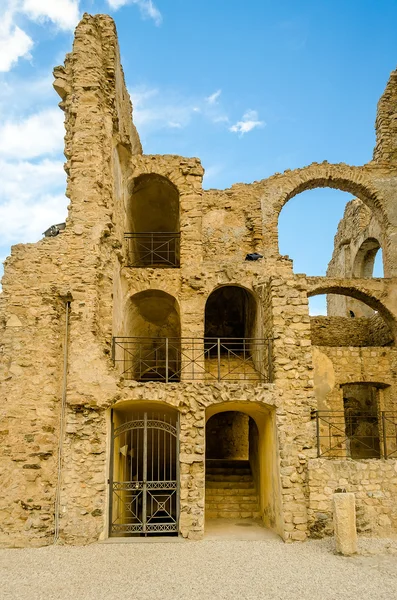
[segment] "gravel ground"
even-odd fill
[[[0,550],[0,600],[59,600],[106,600],[116,598],[120,600],[166,600],[225,599],[252,600],[256,599],[321,600],[351,599],[358,600],[394,600],[397,596],[397,540],[372,540],[360,538],[360,555],[349,558],[334,555],[332,539],[285,545],[281,540],[247,541],[224,540],[220,541],[151,543],[100,543],[83,547],[58,546],[33,549],[16,549]]]

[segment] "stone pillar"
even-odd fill
[[[273,340],[273,380],[275,387],[282,390],[282,401],[277,409],[276,418],[279,448],[281,493],[284,528],[283,538],[287,541],[304,541],[307,536],[307,512],[306,465],[307,459],[315,455],[315,436],[314,423],[311,419],[311,411],[315,406],[312,377],[312,362],[310,332],[310,322],[306,289],[306,279],[302,276],[295,276],[287,280],[273,279],[269,283],[268,292],[264,298],[265,313],[270,315],[269,319]]]
[[[334,527],[336,547],[336,551],[341,554],[348,556],[357,553],[357,538],[356,525],[355,502],[355,497],[353,493],[335,493],[333,496],[333,509]]]

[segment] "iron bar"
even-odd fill
[[[147,412],[145,412],[144,415],[143,443],[143,504],[142,509],[143,533],[146,534],[147,510]]]
[[[379,458],[388,458],[397,457],[397,412],[389,411],[381,411],[380,418],[377,412],[370,412],[358,411],[354,413],[346,411],[315,411],[316,421],[317,456],[322,457],[343,459],[348,458],[356,459]]]
[[[126,260],[127,266],[134,267],[174,268],[180,265],[180,232],[142,232],[140,233],[125,233],[124,236],[126,244]]]

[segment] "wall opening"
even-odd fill
[[[378,416],[379,412],[378,389],[373,385],[366,383],[358,384],[346,384],[342,386],[346,439],[346,456],[355,459],[380,458],[380,441]]]
[[[252,338],[256,336],[257,317],[256,312],[256,302],[253,294],[246,289],[235,285],[227,285],[214,290],[210,295],[207,300],[205,308],[205,338],[212,338],[233,339]]]
[[[268,377],[268,343],[261,338],[261,324],[257,314],[257,303],[253,294],[248,290],[242,287],[234,285],[227,285],[218,288],[211,293],[207,300],[205,308],[205,346],[206,370],[211,373],[218,373],[220,379],[251,379],[255,380]]]
[[[305,273],[312,276],[325,276],[334,251],[334,238],[344,214],[347,203],[353,198],[349,193],[338,190],[327,188],[317,188],[304,191],[291,198],[280,212],[278,224],[280,254],[289,255],[293,262],[293,273]]]
[[[147,290],[136,294],[128,302],[125,315],[125,330],[127,337],[123,344],[123,362],[124,377],[141,381],[179,381],[180,369],[180,340],[181,332],[179,307],[175,298],[166,292],[159,290]]]
[[[127,216],[127,231],[126,235],[128,254],[127,259],[130,266],[149,267],[178,267],[180,263],[180,237],[179,208],[179,194],[177,189],[167,178],[153,174],[145,174],[134,179],[130,189],[130,198]]]
[[[206,439],[206,521],[214,519],[256,519],[265,526],[282,533],[279,480],[279,462],[277,458],[276,431],[273,410],[262,405],[244,402],[230,402],[212,406],[207,409]]]
[[[382,250],[379,241],[374,238],[368,238],[363,242],[358,250],[353,262],[352,273],[354,277],[362,278],[383,277],[383,260]]]
[[[111,489],[109,535],[119,537],[144,537],[156,535],[177,535],[179,519],[179,470],[178,459],[179,453],[178,412],[165,405],[143,405],[138,408],[133,408],[127,404],[112,410],[112,419],[110,479]]]

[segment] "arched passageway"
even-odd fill
[[[206,523],[215,519],[254,520],[281,533],[280,495],[278,466],[274,425],[274,412],[270,408],[252,403],[232,402],[210,407],[207,411],[206,434]]]
[[[180,235],[179,212],[179,194],[177,188],[166,178],[156,174],[145,174],[134,179],[130,187],[130,198],[127,213],[127,223],[128,261],[130,266],[147,267],[178,267],[180,263]]]
[[[177,535],[179,524],[179,420],[177,411],[168,406],[157,403],[136,404],[125,403],[112,409],[111,418],[110,500],[109,535],[119,537],[144,537],[156,535]]]

